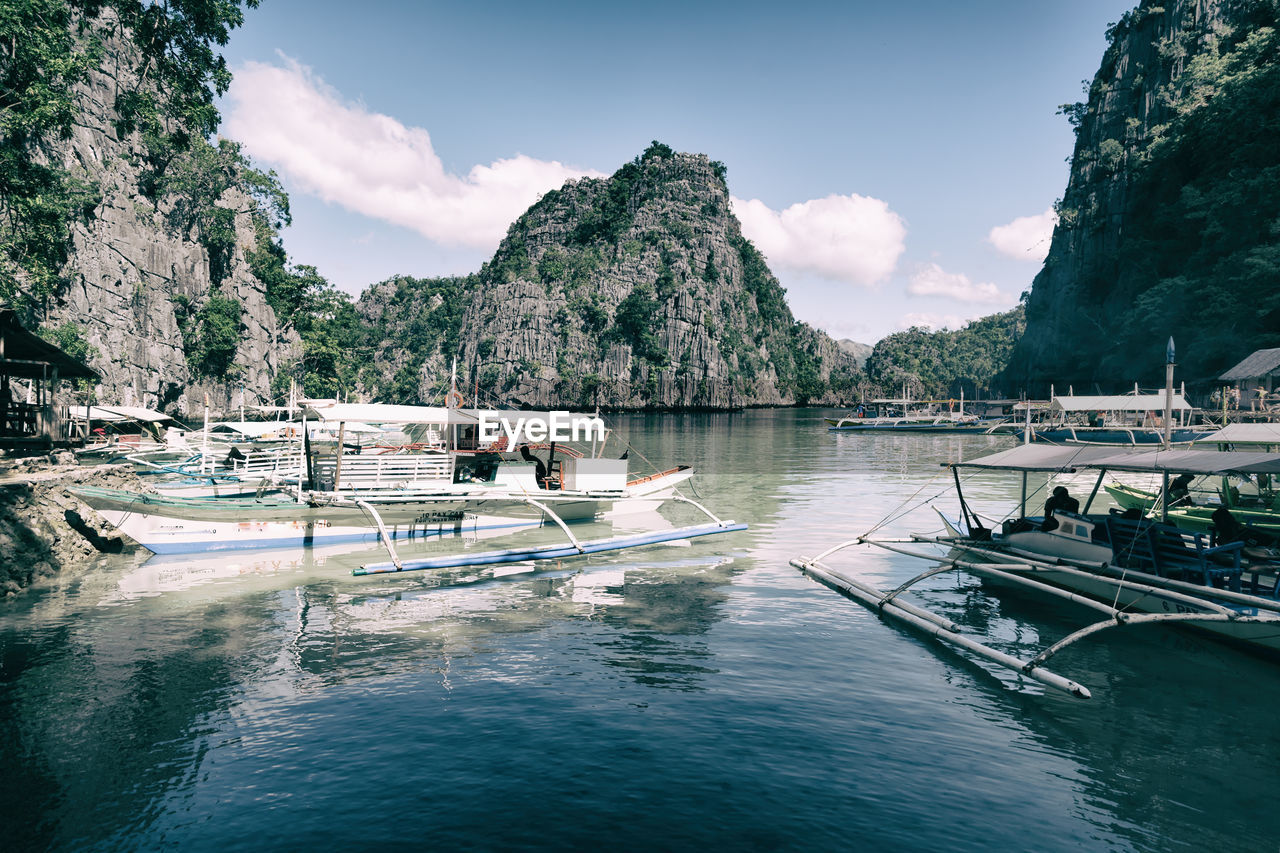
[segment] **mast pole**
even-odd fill
[[[1171,336],[1168,341],[1166,353],[1166,377],[1163,444],[1163,449],[1169,450],[1171,442],[1171,423],[1173,388],[1173,378],[1175,363],[1175,348],[1174,341]]]
[[[208,473],[209,467],[208,442],[209,430],[210,405],[208,391],[204,396],[204,409],[203,430],[201,460],[201,474]]]

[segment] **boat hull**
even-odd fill
[[[1008,563],[1007,572],[1025,576],[1124,610],[1142,613],[1216,613],[1223,607],[1248,615],[1261,611],[1275,613],[1280,604],[1259,597],[1257,607],[1213,597],[1213,588],[1205,587],[1202,594],[1172,589],[1164,578],[1132,570],[1123,571],[1108,567],[1087,568],[1079,565],[1064,569],[1027,563],[1024,557],[1014,554],[1005,554],[991,548],[991,543],[975,543],[975,551],[958,544],[951,556],[978,562]],[[1205,622],[1185,626],[1269,655],[1280,655],[1280,632],[1275,624],[1240,622]],[[984,576],[984,582],[1017,592],[1025,592],[1025,586]],[[1120,582],[1122,580],[1145,585],[1149,589],[1135,589]],[[1045,559],[1068,556],[1060,553],[1043,553]]]
[[[304,492],[304,502],[280,495],[249,499],[232,497],[178,498],[93,487],[78,487],[71,490],[114,527],[156,554],[288,547],[378,541],[378,519],[353,502],[361,499],[373,507],[391,539],[400,539],[526,526],[544,519],[544,512],[528,499],[547,505],[562,521],[571,522],[654,511],[672,497],[678,485],[691,477],[693,470],[684,467],[629,484],[623,492],[603,493],[553,491],[532,493],[499,492],[487,487],[462,487],[452,492],[421,494],[387,492],[344,495]]]
[[[1081,427],[1033,428],[1032,441],[1060,444],[1101,445],[1116,446],[1154,446],[1164,443],[1164,434],[1162,430],[1138,428]],[[1171,430],[1170,442],[1174,444],[1188,444],[1206,437],[1210,432],[1201,429],[1176,428]]]
[[[840,420],[826,419],[831,432],[900,432],[923,433],[984,433],[990,431],[996,422],[963,422],[944,419],[919,422],[907,420],[890,420],[872,419],[864,421],[845,419]]]

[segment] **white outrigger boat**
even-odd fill
[[[907,623],[1027,677],[1084,699],[1091,695],[1085,687],[1044,667],[1052,657],[1081,639],[1109,628],[1157,623],[1186,625],[1272,656],[1280,652],[1280,554],[1246,547],[1244,541],[1218,543],[1211,534],[1191,532],[1129,512],[1089,513],[1107,471],[1144,472],[1161,476],[1167,482],[1171,472],[1210,475],[1280,474],[1280,454],[1189,450],[1135,450],[1123,452],[1103,447],[1059,447],[1030,444],[951,466],[963,521],[944,520],[946,531],[943,535],[913,535],[907,539],[883,540],[860,537],[839,544],[813,558],[802,557],[789,561],[806,574],[881,613]],[[1103,618],[1065,637],[1028,660],[1021,660],[980,642],[953,622],[904,600],[902,595],[921,580],[958,569],[993,583],[1073,602],[1101,613]],[[836,553],[856,545],[868,545],[926,560],[935,565],[887,592],[829,566],[826,561]],[[1024,481],[1018,516],[1003,521],[998,531],[985,526],[964,500],[960,470],[1020,472]],[[1050,475],[1096,470],[1098,479],[1081,513],[1054,511],[1049,524],[1044,517],[1027,515],[1027,474],[1034,472]]]
[[[485,435],[484,421],[537,418],[535,412],[492,413],[466,409],[366,404],[337,404],[307,408],[306,418],[337,427],[336,451],[328,455],[306,452],[306,487],[299,481],[292,493],[246,498],[185,498],[90,487],[71,490],[115,527],[158,555],[252,548],[280,548],[382,540],[392,562],[368,568],[372,572],[436,567],[440,559],[408,564],[397,557],[394,540],[527,526],[540,520],[557,524],[567,536],[568,545],[461,555],[447,565],[466,565],[571,556],[746,529],[746,525],[721,520],[700,504],[675,492],[694,472],[685,465],[646,477],[628,478],[628,460],[602,457],[607,432],[600,421],[591,456],[552,442],[548,462],[509,459],[513,435]],[[706,524],[583,542],[570,531],[567,522],[655,510],[668,501],[689,504],[710,518]],[[399,452],[343,454],[345,423],[415,424],[425,440]],[[552,424],[568,413],[545,413]]]

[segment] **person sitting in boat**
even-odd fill
[[[527,462],[531,462],[535,463],[535,480],[540,488],[547,488],[546,480],[548,472],[546,464],[538,457],[531,452],[528,445],[524,444],[520,448],[521,457]]]
[[[1193,475],[1184,473],[1171,482],[1169,488],[1169,507],[1194,505],[1189,490],[1189,486],[1193,479]]]
[[[1218,545],[1240,541],[1251,547],[1273,547],[1280,543],[1280,538],[1266,531],[1242,524],[1225,506],[1219,506],[1210,516]]]
[[[1074,513],[1079,513],[1079,501],[1071,496],[1065,486],[1057,486],[1048,500],[1046,501],[1044,519],[1040,530],[1049,531],[1058,528],[1058,521],[1052,516],[1058,511]]]
[[[221,465],[225,468],[234,468],[237,462],[244,461],[247,457],[238,447],[232,446],[227,456]]]

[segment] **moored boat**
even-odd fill
[[[297,483],[291,493],[242,498],[178,497],[87,487],[72,490],[110,523],[153,552],[166,554],[249,548],[275,548],[363,541],[384,541],[399,566],[390,543],[397,539],[526,526],[544,520],[559,525],[567,533],[566,522],[650,511],[670,501],[689,503],[711,517],[715,531],[688,531],[691,536],[744,527],[721,521],[696,502],[675,493],[694,473],[685,465],[641,477],[628,477],[628,460],[588,455],[552,441],[546,463],[522,446],[522,459],[511,459],[521,431],[487,430],[485,411],[351,404],[308,410],[311,420],[337,425],[338,440],[331,454],[306,453],[307,484]],[[343,424],[349,420],[438,426],[437,438],[409,453],[343,454]],[[608,434],[599,434],[592,444],[601,451]],[[549,413],[547,422],[555,424],[564,413]],[[589,551],[569,535],[580,554]],[[527,423],[534,413],[519,413]]]
[[[898,540],[855,539],[838,545],[814,558],[795,558],[791,564],[888,616],[898,618],[1036,680],[1078,696],[1088,696],[1088,689],[1045,668],[1046,661],[1083,637],[1115,626],[1166,623],[1185,624],[1256,651],[1280,655],[1280,564],[1275,551],[1251,547],[1244,541],[1223,542],[1208,533],[1188,531],[1134,512],[1089,513],[1105,472],[1116,470],[1160,475],[1165,480],[1173,473],[1256,475],[1280,473],[1280,454],[1183,450],[1119,452],[1100,447],[1057,447],[1030,444],[966,462],[953,463],[962,520],[948,523],[945,534]],[[1072,601],[1103,614],[1103,618],[1057,642],[1030,660],[1017,660],[969,637],[961,626],[902,600],[903,593],[922,579],[951,570],[967,571],[999,586],[1013,587],[1052,599]],[[887,593],[824,563],[831,555],[854,545],[876,546],[926,560],[935,566]],[[960,489],[961,469],[1018,473],[1024,478],[1023,498],[1017,511],[993,530],[981,522],[968,506]],[[1027,513],[1026,476],[1031,473],[1052,475],[1082,470],[1097,471],[1099,480],[1081,512],[1053,509],[1041,516]]]

